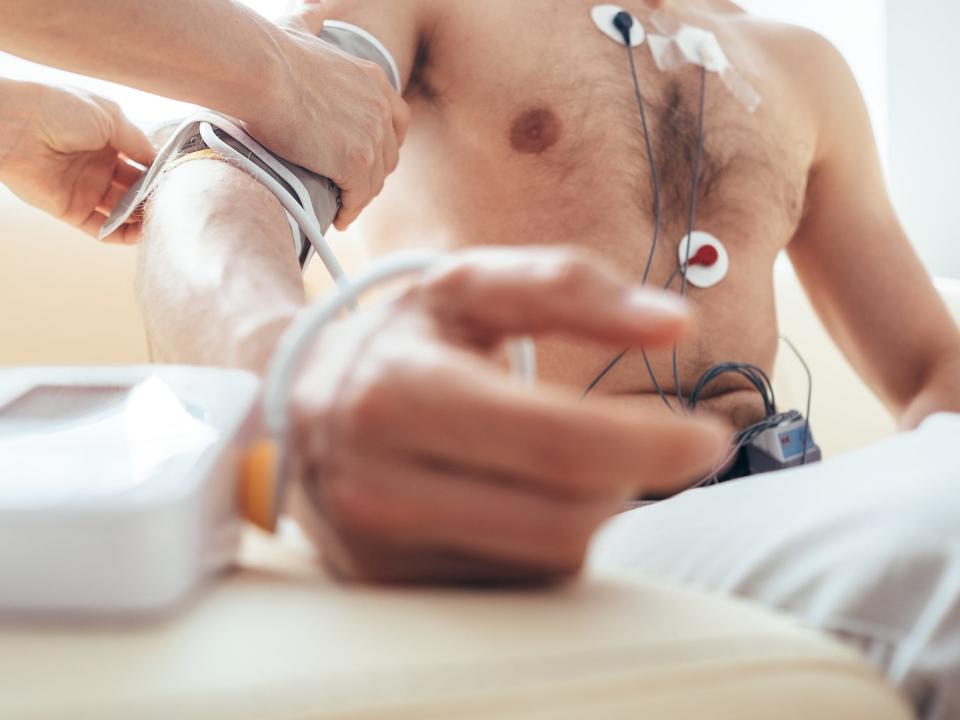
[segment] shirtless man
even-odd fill
[[[712,73],[705,77],[705,136],[694,225],[722,240],[731,257],[730,273],[716,288],[687,292],[697,323],[680,344],[678,374],[683,395],[717,361],[740,361],[771,370],[778,344],[772,278],[777,253],[787,250],[824,323],[856,368],[908,430],[938,412],[960,412],[960,336],[901,230],[887,195],[866,111],[848,67],[829,45],[811,33],[754,19],[726,0],[678,0],[661,8],[678,20],[710,31],[764,99],[759,111],[750,115]],[[329,0],[329,16],[363,26],[383,41],[398,61],[412,116],[401,165],[363,219],[365,235],[381,250],[431,241],[445,248],[530,243],[585,246],[639,282],[644,273],[654,222],[651,179],[626,51],[597,30],[590,18],[591,0],[452,2],[448,0]],[[956,575],[960,562],[956,524],[960,490],[931,471],[897,471],[898,447],[915,461],[931,448],[920,433],[872,456],[888,475],[837,478],[836,463],[709,488],[622,516],[597,546],[597,563],[743,595],[794,613],[859,644],[906,689],[929,718],[960,714]],[[179,167],[154,199],[148,231],[142,282],[154,348],[166,357],[262,365],[273,339],[303,300],[281,215],[273,200],[230,167],[200,161]],[[432,324],[414,311],[401,323],[371,314],[366,327],[387,327],[394,350],[372,333],[342,328],[325,336],[301,386],[303,415],[312,419],[313,478],[304,485],[321,519],[320,539],[342,571],[391,578],[392,553],[370,574],[370,550],[388,548],[430,576],[444,576],[449,567],[423,548],[410,554],[408,536],[460,520],[442,520],[443,479],[417,487],[420,509],[389,510],[405,496],[386,482],[330,482],[330,477],[390,475],[378,460],[341,462],[330,434],[315,431],[357,397],[363,397],[362,428],[410,438],[388,378],[431,377],[411,372],[412,355],[426,353],[438,378],[437,395],[468,379],[447,372],[449,356],[434,353]],[[677,267],[677,244],[686,233],[696,150],[701,73],[696,67],[661,73],[643,46],[635,55],[663,190],[662,246],[650,266],[650,285],[663,286]],[[581,393],[616,353],[617,332],[595,333],[584,342],[586,320],[524,324],[504,309],[497,324],[482,325],[481,338],[534,329],[576,330],[580,337],[546,338],[538,342],[541,380]],[[519,295],[508,280],[501,294],[489,281],[497,263],[489,259],[460,266],[412,296],[429,306],[464,295],[483,300],[445,313],[476,328],[476,307],[498,298],[538,317],[537,293]],[[639,353],[631,353],[606,377],[596,393],[616,397],[632,416],[702,433],[666,415]],[[702,409],[743,428],[763,414],[758,394],[732,376],[712,386]],[[675,488],[709,453],[701,435],[697,463],[668,445],[648,447],[637,472]],[[587,264],[562,262],[546,274],[554,291],[563,283],[586,306],[615,293]],[[347,401],[331,399],[333,354],[364,359],[345,385]],[[356,394],[355,380],[371,368],[370,349],[393,365],[371,392]],[[670,352],[650,352],[652,370],[669,395],[675,392]],[[472,428],[477,443],[496,426],[464,422],[434,428],[457,438]],[[528,537],[512,534],[509,543],[528,543],[518,567],[535,565],[532,548],[546,540],[533,529]],[[614,443],[577,446],[592,463],[613,453]],[[636,0],[622,2],[649,29],[652,7]],[[558,513],[557,524],[581,533],[593,522]],[[612,424],[609,397],[583,404]],[[539,457],[557,476],[575,456]],[[610,459],[593,469],[596,483],[617,466]],[[921,541],[928,527],[944,528],[936,542]],[[507,278],[519,277],[515,260],[502,261]],[[429,415],[435,408],[419,395],[417,409]],[[870,495],[872,478],[885,492]],[[552,522],[536,513],[532,525]],[[363,339],[366,354],[351,354]],[[609,494],[594,510],[610,507]]]

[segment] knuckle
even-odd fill
[[[444,306],[450,302],[467,294],[475,279],[475,271],[468,263],[461,261],[456,261],[445,265],[420,282],[423,295],[432,303]]]
[[[352,436],[369,435],[375,432],[392,418],[395,403],[396,373],[392,363],[382,362],[376,370],[368,371],[365,377],[357,380],[352,388],[344,393],[345,397],[341,404],[340,413],[341,427]]]
[[[116,102],[112,100],[103,98],[105,99],[100,99],[101,105],[112,115],[116,116],[122,114],[121,106]]]
[[[379,117],[371,118],[368,128],[367,133],[371,141],[370,149],[373,153],[375,149],[383,146],[386,136],[386,131],[384,122]]]
[[[555,287],[560,291],[570,293],[576,293],[585,289],[589,286],[594,277],[594,272],[592,264],[584,254],[578,251],[564,251],[559,253],[548,262],[544,273],[549,284]]]
[[[319,430],[328,426],[329,409],[326,405],[311,399],[307,399],[295,396],[290,406],[290,418],[292,438],[295,445],[307,456],[313,458],[323,457],[327,449],[324,442],[324,434]]]
[[[326,481],[323,494],[323,512],[327,521],[336,532],[339,539],[348,548],[362,536],[367,525],[366,519],[368,512],[367,505],[368,501],[361,485],[351,481],[346,476],[341,476],[336,479]]]
[[[394,172],[398,166],[399,162],[399,156],[395,153],[390,153],[385,157],[384,170],[385,175],[388,175]]]
[[[366,385],[360,390],[354,392],[343,412],[342,422],[343,428],[353,436],[367,434],[376,429],[385,415],[388,402],[382,388],[375,385]]]
[[[354,145],[351,149],[349,155],[349,161],[352,167],[356,169],[361,169],[367,172],[371,168],[375,161],[375,154],[373,148],[367,143]]]
[[[356,214],[359,209],[363,207],[364,199],[362,189],[354,183],[351,190],[342,192],[341,199],[341,208],[337,217],[338,220],[347,219],[352,219]]]
[[[362,161],[365,167],[372,168],[375,164],[377,160],[377,154],[373,146],[373,145],[368,144],[363,146],[361,156]],[[375,136],[373,141],[377,142],[377,138]]]
[[[579,574],[583,569],[585,561],[585,550],[576,555],[572,555],[560,561],[552,568],[558,577],[572,577]]]
[[[556,552],[556,562],[562,565],[576,562],[577,568],[582,561],[591,535],[592,526],[585,519],[572,512],[558,513],[553,522],[552,545]]]
[[[379,65],[374,62],[366,60],[361,60],[361,66],[367,77],[377,82],[385,78],[383,71]]]

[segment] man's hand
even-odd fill
[[[715,424],[648,410],[629,412],[600,400],[586,401],[558,388],[525,386],[503,373],[501,349],[504,339],[529,334],[563,333],[615,345],[660,345],[676,341],[686,318],[676,302],[633,288],[592,260],[558,250],[490,250],[460,254],[395,300],[330,327],[320,339],[294,394],[294,445],[303,464],[304,482],[297,485],[291,511],[320,545],[326,562],[342,578],[389,582],[543,582],[569,577],[580,569],[589,540],[599,525],[643,492],[665,495],[688,487],[710,469],[724,449],[727,435]]]
[[[0,148],[0,180],[22,199],[96,237],[100,227],[115,205],[141,172],[130,160],[148,166],[152,161],[155,151],[146,136],[126,118],[115,103],[79,90],[0,80],[0,121],[7,140]],[[136,242],[140,226],[132,222],[116,232],[109,240],[128,243]]]
[[[335,222],[337,229],[346,229],[359,215],[362,210],[382,190],[386,177],[396,169],[409,120],[409,109],[379,66],[350,56],[317,39],[324,22],[323,5],[317,0],[306,5],[295,15],[279,23],[285,32],[281,45],[288,72],[288,79],[277,86],[283,97],[275,106],[260,108],[245,118],[252,133],[273,151],[290,160],[333,180],[342,190],[342,207]]]

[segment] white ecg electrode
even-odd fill
[[[730,263],[728,252],[718,239],[706,232],[695,231],[680,242],[678,250],[679,261],[682,268],[689,261],[689,265],[686,270],[686,281],[697,288],[706,289],[713,287],[722,281],[728,275]]]
[[[604,4],[593,7],[591,16],[598,29],[620,45],[625,45],[622,33],[614,24],[614,19],[620,12],[626,12],[623,8],[610,4]],[[645,29],[638,19],[633,17],[633,25],[631,29],[631,46],[637,47],[643,44],[646,38]]]

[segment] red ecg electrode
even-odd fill
[[[696,266],[711,267],[719,260],[719,254],[717,249],[711,245],[703,245],[698,251],[689,261],[689,266]]]

